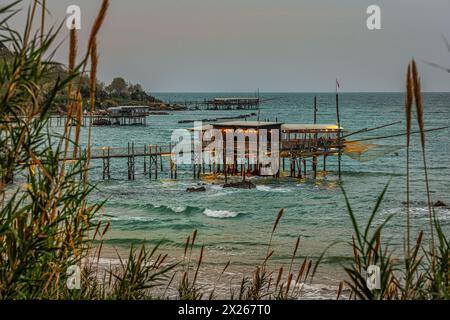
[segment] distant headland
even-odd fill
[[[141,84],[137,83],[135,84],[122,77],[115,77],[108,85],[101,81],[97,81],[95,107],[96,111],[107,110],[108,108],[122,106],[148,106],[150,111],[176,111],[186,109],[186,107],[175,104],[167,103],[154,97],[146,92]],[[67,68],[62,64],[55,64],[53,76],[47,82],[44,86],[44,90],[50,89],[52,85],[58,78],[63,79],[67,74]],[[88,106],[89,92],[89,77],[85,75],[79,79],[80,89],[80,93],[83,100],[83,105]],[[65,114],[67,106],[67,97],[61,94],[56,100],[57,103],[53,113]],[[0,64],[13,58],[14,54],[0,41]]]

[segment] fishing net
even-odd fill
[[[356,141],[346,141],[345,144],[344,154],[355,160],[362,162],[365,162],[379,158],[403,148],[403,146],[395,145],[380,145],[366,142]]]

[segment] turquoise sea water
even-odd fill
[[[94,200],[109,199],[98,219],[111,221],[112,226],[105,244],[122,249],[146,240],[151,243],[162,242],[162,246],[177,256],[181,255],[186,237],[196,228],[199,233],[198,243],[206,245],[206,264],[223,265],[230,257],[235,270],[244,270],[262,259],[274,220],[280,208],[285,208],[285,214],[275,236],[273,263],[279,265],[289,263],[297,235],[302,237],[299,255],[317,258],[329,244],[338,241],[328,252],[321,275],[323,279],[334,280],[341,276],[341,266],[352,253],[348,244],[352,235],[352,228],[336,173],[336,162],[331,159],[327,162],[330,172],[315,179],[300,180],[293,178],[253,178],[257,188],[253,190],[222,189],[219,182],[193,180],[191,172],[181,172],[178,181],[171,180],[166,166],[161,178],[156,181],[144,176],[142,159],[136,162],[136,181],[127,181],[126,159],[112,159],[111,181],[101,181],[101,160],[94,160],[91,177],[98,183],[98,189],[93,196]],[[342,168],[342,184],[350,198],[357,216],[362,223],[366,221],[382,189],[390,180],[390,186],[376,221],[377,225],[391,214],[396,216],[386,229],[383,238],[400,249],[404,236],[405,214],[405,149],[401,148],[395,152],[367,162],[359,162],[344,156]],[[152,115],[147,119],[148,127],[93,127],[93,147],[109,146],[122,148],[132,141],[138,146],[146,144],[168,144],[173,129],[188,128],[190,124],[178,124],[178,120],[211,118],[252,113],[248,110],[230,111],[189,111],[173,112],[169,115]],[[405,95],[396,93],[340,94],[341,124],[350,132],[369,127],[374,127],[404,119],[403,103]],[[427,133],[427,150],[432,198],[450,204],[449,129]],[[313,94],[261,94],[262,99],[278,98],[262,104],[260,118],[290,123],[311,123]],[[416,228],[427,229],[427,214],[424,182],[418,134],[413,139],[412,161],[413,223]],[[424,95],[426,127],[430,128],[450,125],[450,93],[434,93]],[[336,123],[334,94],[318,94],[318,123]],[[235,96],[240,94],[180,94],[155,94],[165,101],[201,100],[218,96]],[[356,139],[402,133],[406,124],[400,124],[352,137]],[[446,231],[450,232],[450,210],[443,208],[436,211]],[[405,146],[405,136],[374,142],[379,144]],[[187,193],[185,188],[205,183],[206,193]]]

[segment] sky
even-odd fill
[[[450,67],[450,56],[441,35],[450,39],[450,0],[221,0],[111,0],[110,10],[99,38],[99,79],[107,83],[114,77],[121,76],[134,83],[141,83],[149,92],[253,92],[259,88],[261,92],[329,92],[335,90],[335,78],[339,79],[342,92],[396,92],[404,90],[406,66],[413,56],[418,60],[424,91],[450,91],[450,74],[428,66],[420,61],[429,61]],[[101,0],[46,0],[52,16],[48,24],[65,21],[67,6],[80,5],[82,21],[79,46],[83,49]],[[367,7],[374,4],[381,7],[381,30],[367,30]],[[64,29],[63,44],[56,57],[61,61],[67,61],[68,30]],[[17,16],[12,25],[23,28],[23,16]]]

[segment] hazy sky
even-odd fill
[[[100,65],[99,78],[108,83],[114,76],[123,76],[133,82],[140,82],[148,91],[159,92],[255,91],[259,87],[261,91],[280,92],[294,91],[305,92],[333,91],[336,77],[340,80],[343,91],[403,91],[406,66],[411,57],[431,61],[450,66],[450,56],[441,37],[443,33],[450,39],[450,0],[231,0],[112,0],[106,23],[99,38]],[[55,21],[64,19],[66,7],[71,4],[79,5],[82,10],[82,28],[80,38],[86,39],[101,0],[46,0]],[[425,91],[450,91],[450,74],[419,64]],[[373,3],[382,8],[382,31],[369,31],[366,27],[366,8]],[[61,61],[66,61],[66,51],[64,47],[58,56]],[[19,25],[24,21],[15,21]]]

